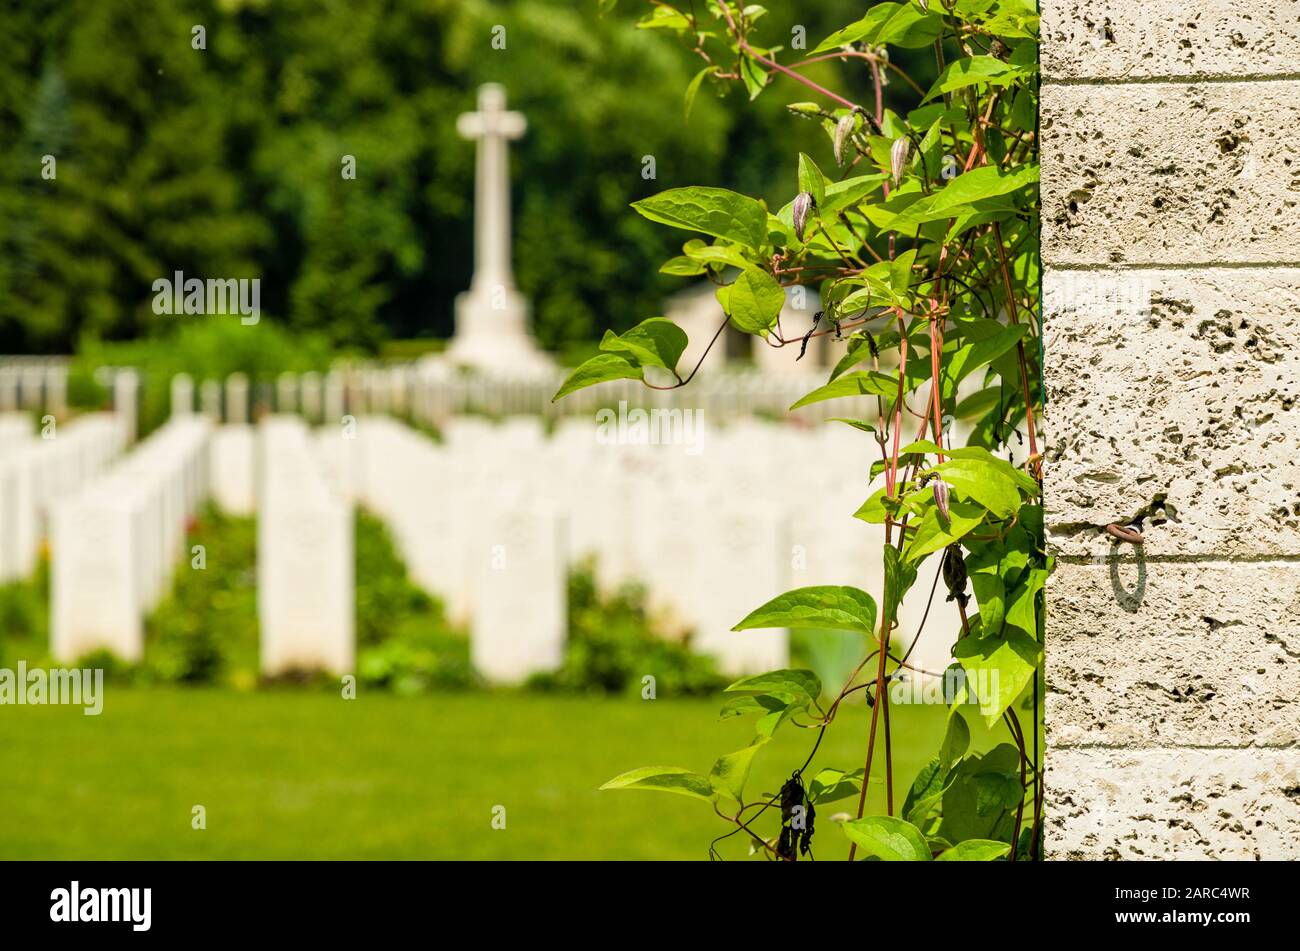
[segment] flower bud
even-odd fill
[[[806,225],[810,209],[815,206],[815,202],[810,192],[800,192],[795,199],[793,205],[793,225],[798,241],[803,242]]]
[[[905,136],[896,139],[891,148],[891,174],[895,186],[899,185],[908,158],[910,147],[909,141]]]
[[[949,510],[949,486],[945,481],[940,478],[934,478],[931,483],[932,490],[935,503],[940,515],[946,520],[950,519]]]
[[[834,154],[837,164],[844,165],[844,148],[849,136],[855,127],[857,118],[856,113],[850,111],[838,121],[835,131],[833,145]]]

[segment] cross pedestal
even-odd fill
[[[505,89],[497,84],[485,84],[478,91],[478,111],[461,115],[456,125],[460,135],[477,143],[475,210],[474,274],[468,291],[457,296],[455,303],[455,334],[446,356],[451,363],[470,366],[478,369],[510,374],[550,372],[554,365],[529,334],[529,305],[513,283],[510,250],[510,204],[507,141],[521,137],[527,125],[522,113],[507,111]]]

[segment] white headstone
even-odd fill
[[[214,423],[220,423],[222,416],[221,397],[221,386],[218,381],[211,379],[205,379],[200,386],[200,405],[202,415]]]
[[[138,424],[138,375],[134,369],[122,369],[113,375],[113,409],[124,425],[128,442],[135,442]]]
[[[255,433],[249,424],[231,424],[217,428],[213,434],[210,457],[210,482],[213,499],[223,511],[235,516],[249,516],[254,513],[256,504],[255,465]]]
[[[321,376],[313,370],[302,375],[300,383],[301,391],[301,411],[304,418],[310,423],[317,423],[321,420],[322,410]]]
[[[32,446],[28,448],[8,447],[0,464],[0,582],[29,577],[35,568],[39,537],[37,481],[33,457],[42,447]]]
[[[226,407],[225,418],[228,423],[242,424],[249,422],[248,407],[248,379],[243,373],[233,373],[226,380]]]
[[[178,373],[171,380],[171,414],[185,416],[193,414],[194,410],[194,387],[192,379],[188,374]]]
[[[132,454],[77,495],[51,508],[51,651],[59,661],[72,661],[93,649],[104,648],[127,660],[136,661],[143,655],[143,614],[156,606],[167,589],[181,553],[190,501],[186,495],[190,473],[206,452],[210,429],[206,421],[185,418],[169,422],[141,443]]]
[[[67,367],[62,365],[51,365],[47,368],[45,384],[47,396],[46,403],[46,410],[58,417],[63,417],[67,412]]]
[[[327,426],[336,427],[342,423],[345,412],[343,379],[337,371],[330,371],[324,378],[323,413],[321,423]]]
[[[295,374],[288,372],[284,372],[277,377],[276,390],[276,413],[292,413],[297,411],[297,390],[298,380]]]
[[[722,501],[713,506],[699,534],[715,545],[710,562],[714,567],[708,578],[713,582],[710,595],[695,606],[699,624],[691,646],[715,658],[724,674],[735,676],[786,667],[789,660],[787,629],[765,629],[736,632],[730,629],[750,612],[788,589],[786,532],[780,519],[770,511],[745,507],[743,499]]]
[[[261,633],[261,666],[264,673],[274,675],[293,670],[325,670],[337,674],[353,672],[355,655],[354,521],[351,506],[332,492],[323,477],[304,425],[295,417],[272,416],[260,426],[259,445],[262,461],[259,482],[258,557],[258,608]]]
[[[23,366],[21,373],[21,407],[25,409],[37,409],[43,405],[43,398],[44,370],[42,366],[35,364]]]
[[[530,674],[557,669],[562,663],[567,631],[566,600],[566,564],[562,519],[546,507],[522,498],[498,507],[487,520],[477,556],[479,562],[472,631],[471,655],[474,666],[489,682],[507,684],[522,683]]]
[[[7,412],[18,409],[18,373],[16,369],[8,366],[0,366],[0,411]]]
[[[127,498],[102,499],[93,504],[81,504],[57,509],[52,522],[51,619],[51,652],[56,660],[72,663],[93,649],[105,648],[127,661],[138,661],[143,653],[141,565],[132,554],[137,550],[138,518]]]

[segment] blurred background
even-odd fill
[[[707,83],[686,121],[682,94],[701,63],[670,34],[635,27],[649,5],[625,0],[601,17],[595,0],[394,0],[364,4],[318,0],[229,0],[159,4],[141,0],[9,0],[0,49],[6,69],[0,79],[0,220],[0,353],[67,353],[88,341],[122,341],[176,333],[178,321],[152,314],[150,284],[171,271],[262,277],[262,310],[278,326],[336,347],[373,354],[429,346],[452,333],[452,299],[470,283],[474,147],[455,132],[455,116],[473,109],[478,84],[499,81],[529,123],[528,133],[511,146],[517,282],[533,303],[534,332],[546,349],[586,351],[606,328],[621,330],[662,309],[662,299],[681,282],[658,273],[658,264],[677,252],[684,237],[629,212],[628,203],[667,188],[707,182],[784,204],[794,192],[793,156],[802,149],[832,168],[828,144],[816,123],[793,121],[785,107],[800,91],[783,89],[750,103],[737,87],[721,100]],[[865,8],[857,0],[772,1],[762,34],[778,45],[802,25],[810,48]],[[809,73],[861,93],[870,81],[865,70],[818,63]],[[37,174],[46,153],[58,156],[57,188]],[[344,154],[357,157],[356,181],[339,176]],[[206,50],[191,49],[192,26],[206,27]],[[493,26],[506,26],[506,49],[489,47]],[[655,157],[657,179],[641,177],[646,155]]]
[[[529,129],[510,149],[516,283],[531,301],[534,336],[566,366],[591,354],[605,329],[623,330],[656,313],[683,283],[658,271],[686,237],[635,215],[628,203],[671,187],[705,183],[757,195],[778,208],[794,195],[797,151],[835,167],[824,132],[786,112],[802,91],[781,88],[752,102],[736,87],[721,97],[706,83],[687,120],[682,97],[700,63],[671,36],[635,27],[649,6],[625,0],[601,16],[595,0],[385,0],[228,0],[158,4],[147,0],[4,0],[0,51],[0,355],[69,358],[63,418],[112,404],[107,366],[140,371],[141,436],[164,422],[177,373],[200,381],[238,374],[265,392],[281,374],[323,373],[343,361],[409,361],[441,349],[452,332],[453,302],[472,277],[474,146],[455,132],[482,82],[502,82]],[[183,573],[146,619],[146,655],[138,665],[99,655],[113,686],[103,717],[85,718],[78,709],[0,707],[0,744],[11,767],[0,775],[0,858],[368,858],[706,858],[709,838],[726,830],[703,804],[637,794],[596,794],[597,785],[626,768],[666,761],[706,772],[714,757],[747,742],[748,725],[716,722],[721,673],[662,633],[636,581],[601,588],[594,565],[574,564],[566,580],[569,644],[562,668],[513,691],[491,688],[474,675],[464,633],[436,596],[415,586],[383,521],[361,511],[356,525],[356,624],[362,700],[340,705],[335,683],[268,681],[258,676],[253,517],[207,506],[185,526],[209,551],[209,570]],[[262,318],[257,325],[154,314],[152,281],[174,273],[260,278]],[[0,665],[50,663],[48,548],[32,574],[0,584]],[[769,1],[762,36],[781,46],[802,26],[809,47],[864,12],[859,0]],[[822,754],[849,770],[865,756],[866,709],[850,706]],[[794,660],[841,677],[861,646],[812,636],[794,642]],[[795,729],[778,738],[753,787],[775,791],[810,739]],[[900,708],[895,726],[928,750],[944,732],[942,707]],[[854,94],[869,89],[867,70],[819,63],[808,74]],[[639,673],[660,670],[672,696],[644,704]],[[495,804],[510,809],[506,831],[491,827]],[[920,766],[901,755],[900,791]],[[339,175],[345,155],[356,157],[355,181]],[[41,177],[44,156],[57,157],[57,178]],[[191,824],[195,804],[209,815],[205,831]],[[505,49],[489,46],[496,25],[505,26]],[[726,855],[743,857],[747,844],[733,836]],[[192,48],[194,26],[204,27],[205,49]],[[644,156],[654,156],[655,178],[643,178]],[[913,73],[925,85],[924,56]]]

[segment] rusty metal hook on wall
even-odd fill
[[[1138,530],[1131,525],[1127,526],[1122,526],[1117,523],[1111,523],[1105,526],[1105,531],[1114,538],[1134,545],[1141,546],[1144,542],[1144,537]]]

